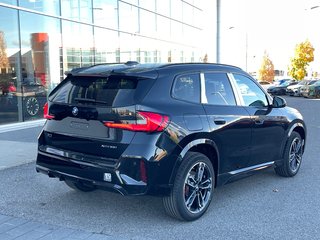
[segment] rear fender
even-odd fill
[[[217,146],[214,141],[211,141],[213,140],[202,138],[204,139],[197,139],[190,142],[182,148],[182,150],[179,155],[176,162],[170,177],[170,184],[173,184],[175,179],[175,177],[182,162],[185,156],[189,150],[196,146],[205,144],[208,145],[209,145],[215,149],[217,153],[218,157],[218,167],[219,165],[219,152]],[[218,175],[217,171],[216,173],[215,172],[216,176]]]

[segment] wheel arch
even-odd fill
[[[304,153],[305,148],[307,132],[306,131],[306,127],[304,123],[300,122],[295,122],[297,123],[292,124],[289,129],[287,134],[287,138],[284,145],[283,150],[287,144],[290,137],[293,131],[294,132],[298,132],[301,137],[303,141],[304,139],[303,150]]]
[[[207,156],[211,162],[215,172],[215,187],[217,183],[217,178],[219,171],[219,153],[218,148],[214,141],[213,141],[209,139],[202,138],[204,139],[198,139],[194,140],[186,145],[181,151],[177,161],[171,174],[170,181],[171,184],[173,184],[178,170],[182,162],[184,157],[189,151],[202,153],[203,154]]]

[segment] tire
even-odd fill
[[[95,190],[96,188],[93,186],[88,186],[84,184],[81,182],[73,182],[69,180],[65,180],[66,185],[75,190],[83,192],[90,192]]]
[[[210,160],[203,154],[195,152],[188,152],[183,159],[176,176],[173,188],[169,196],[163,197],[163,203],[166,213],[172,217],[182,220],[191,221],[198,219],[205,213],[209,206],[212,199],[215,182],[215,174]],[[203,176],[196,176],[200,174]]]
[[[300,134],[296,132],[292,132],[291,136],[289,138],[286,146],[284,152],[284,156],[283,165],[276,167],[275,168],[275,172],[279,175],[285,177],[291,177],[295,176],[298,172],[300,168],[302,159],[303,151],[304,140],[302,140]]]

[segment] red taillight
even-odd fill
[[[45,103],[44,107],[43,108],[43,117],[46,119],[53,119],[54,117],[54,116],[49,114],[49,110],[48,103]]]
[[[110,128],[115,128],[127,130],[132,131],[154,132],[160,132],[164,130],[167,126],[169,121],[169,117],[167,116],[156,113],[148,112],[137,112],[137,120],[133,121],[136,123],[130,123],[122,121],[121,123],[109,122],[104,122],[104,125]]]

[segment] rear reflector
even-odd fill
[[[115,128],[127,130],[132,131],[153,132],[160,132],[164,130],[167,126],[169,122],[169,117],[167,116],[156,113],[148,112],[139,112],[141,111],[137,112],[137,120],[132,123],[125,122],[123,121],[119,123],[111,122],[104,122],[104,125],[110,128]]]
[[[54,119],[54,116],[49,114],[49,107],[47,102],[46,102],[43,108],[43,115],[44,113],[43,117],[46,119]]]
[[[147,183],[147,179],[146,168],[145,162],[142,160],[140,160],[140,177],[141,181],[145,182],[146,183]]]

